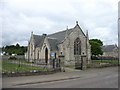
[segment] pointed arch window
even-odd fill
[[[74,42],[74,55],[81,55],[81,42],[79,38],[77,38]]]

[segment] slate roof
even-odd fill
[[[46,36],[48,39],[48,41],[52,50],[57,50],[58,49],[57,45],[61,43],[62,43],[62,42],[65,38],[66,34],[68,34],[69,35],[72,31],[73,33],[74,28],[72,28],[70,29],[64,30],[56,33],[50,34]],[[35,41],[35,47],[41,47],[44,41],[45,37],[45,35],[39,36],[41,35],[33,35],[33,37]],[[80,26],[78,24],[75,26]],[[84,34],[84,33],[83,32],[83,34]]]
[[[73,28],[70,29],[62,31],[52,34],[46,36],[48,39],[48,41],[50,45],[51,50],[58,50],[58,49],[57,45],[62,42],[65,38],[65,36],[67,31],[68,36],[73,30]],[[33,35],[33,37],[35,41],[35,47],[41,47],[44,41],[45,37],[44,35]]]
[[[33,37],[35,41],[35,47],[42,46],[42,44],[44,40],[45,37],[43,36],[37,35],[33,35]]]
[[[49,38],[48,36],[48,40],[50,47],[51,50],[58,50],[57,44],[58,46],[58,40],[53,38]]]
[[[106,46],[102,46],[103,52],[112,52],[113,50],[119,48],[115,45],[104,45]]]
[[[70,29],[66,30],[55,33],[54,33],[47,36],[51,38],[56,38],[60,44],[65,38],[66,32],[67,31],[68,36],[72,31],[73,33],[73,28]]]

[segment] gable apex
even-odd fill
[[[79,29],[85,37],[87,37],[83,31],[78,23],[78,21],[76,21],[76,25],[75,25],[74,29],[79,28]]]

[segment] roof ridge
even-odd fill
[[[65,31],[74,29],[75,28],[71,28],[69,29],[60,31],[50,34],[48,34],[48,36],[53,35],[58,33],[65,32]]]

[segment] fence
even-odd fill
[[[25,59],[25,56],[23,55],[19,55],[15,56],[1,56],[0,57],[2,57],[2,60],[7,60],[11,57],[15,57],[17,59]]]
[[[118,60],[118,57],[110,57],[98,56],[91,56],[91,59],[94,60]]]
[[[7,60],[2,60],[2,74],[5,76],[14,76],[18,75],[16,76],[26,75],[45,74],[55,73],[56,72],[61,71],[60,64],[60,59],[51,59],[49,64],[38,64],[35,62],[29,62],[26,60],[21,60],[23,59],[17,60],[9,60],[5,59]],[[38,60],[33,60],[36,61]]]

